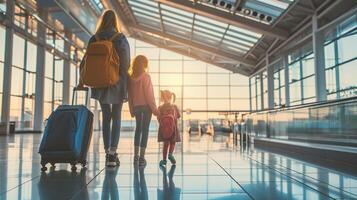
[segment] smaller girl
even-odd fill
[[[167,162],[167,158],[169,159],[172,165],[176,165],[176,161],[173,155],[173,150],[174,152],[176,142],[181,142],[181,138],[179,132],[177,123],[177,119],[181,117],[179,111],[177,107],[174,103],[176,98],[175,94],[168,90],[160,91],[160,97],[162,104],[158,109],[159,111],[159,117],[158,115],[159,125],[158,142],[164,142],[163,153],[163,158],[159,164],[162,167],[166,167]]]
[[[142,55],[138,55],[133,61],[131,68],[130,74],[129,91],[129,109],[132,117],[135,117],[136,121],[135,137],[134,142],[134,165],[145,166],[146,164],[145,155],[145,151],[147,146],[149,129],[152,113],[156,116],[158,115],[158,111],[156,106],[153,88],[152,82],[150,76],[147,72],[148,64],[148,59]]]

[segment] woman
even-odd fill
[[[130,50],[128,42],[123,33],[121,33],[116,14],[113,10],[106,10],[97,23],[97,29],[95,35],[91,37],[88,44],[95,42],[97,37],[101,40],[108,40],[115,36],[112,41],[115,49],[119,57],[119,80],[115,85],[104,88],[92,88],[91,93],[91,97],[99,101],[102,110],[103,120],[102,125],[104,146],[106,154],[106,164],[109,168],[121,165],[118,158],[117,149],[120,135],[121,121],[121,113],[123,102],[127,102],[128,70],[130,63]],[[81,82],[78,87],[84,87]],[[83,59],[81,65],[83,65]],[[111,126],[111,121],[112,123],[112,129]]]

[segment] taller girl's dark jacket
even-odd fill
[[[100,103],[107,104],[118,104],[127,101],[128,97],[128,84],[129,78],[128,71],[130,64],[130,48],[127,39],[123,33],[120,33],[113,41],[114,47],[119,57],[119,63],[120,61],[119,69],[119,73],[120,77],[118,83],[110,87],[104,88],[92,88],[91,93],[91,97],[98,100]],[[114,29],[109,31],[104,31],[97,34],[100,39],[109,39],[117,33]],[[94,36],[89,39],[88,45],[96,40]],[[81,67],[83,63],[83,59],[81,65]]]

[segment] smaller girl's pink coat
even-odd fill
[[[165,103],[158,108],[159,112],[159,117],[164,113],[168,113],[172,114],[176,117],[175,124],[175,131],[174,136],[170,142],[181,142],[181,138],[180,133],[178,128],[178,124],[177,119],[179,119],[181,116],[179,110],[176,105],[169,103]],[[158,138],[158,142],[159,142],[168,141],[163,138],[163,134],[159,125]]]
[[[149,74],[148,73],[144,73],[138,77],[134,78],[132,77],[130,78],[129,89],[129,107],[131,115],[133,116],[134,112],[134,107],[139,106],[149,106],[153,114],[157,116],[158,114],[158,110],[156,105],[155,100],[152,82]]]

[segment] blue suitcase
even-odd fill
[[[76,164],[80,164],[84,167],[86,166],[87,162],[86,158],[92,136],[93,128],[93,114],[85,105],[73,105],[75,93],[80,90],[84,90],[86,93],[86,106],[88,103],[88,97],[89,89],[87,88],[80,89],[74,88],[73,92],[72,105],[60,105],[49,117],[44,132],[39,149],[41,157],[42,172],[47,170],[46,164],[50,163],[54,169],[56,163],[70,163],[74,172],[76,169]]]

